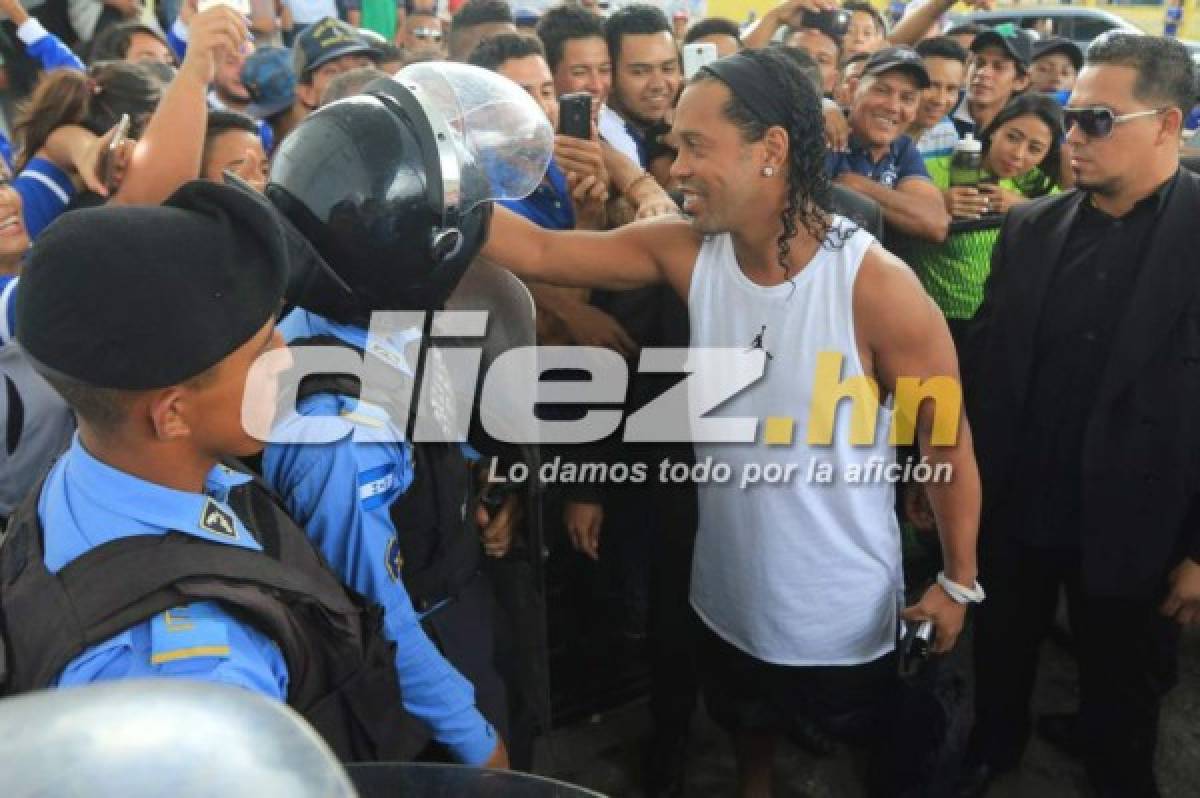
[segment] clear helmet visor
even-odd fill
[[[543,110],[520,86],[499,74],[471,65],[443,62],[419,62],[402,69],[395,77],[399,82],[419,88],[419,99],[431,116],[436,115],[440,120],[430,119],[436,128],[443,125],[452,141],[461,182],[457,189],[447,185],[448,193],[459,194],[458,206],[463,214],[480,203],[492,200],[521,199],[531,194],[543,180],[553,149],[554,132]]]

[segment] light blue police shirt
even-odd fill
[[[44,531],[46,568],[54,574],[85,552],[115,539],[144,535],[162,535],[173,530],[219,544],[261,551],[261,547],[226,503],[230,489],[249,481],[249,477],[218,465],[207,476],[204,494],[185,492],[148,482],[109,466],[90,455],[76,434],[69,449],[50,471],[39,499],[38,513]],[[277,645],[252,627],[233,618],[214,601],[199,601],[173,608],[88,648],[65,667],[56,683],[61,687],[111,680],[138,678],[184,678],[238,685],[285,702],[288,686],[287,666]]]
[[[393,441],[356,442],[350,434],[340,441],[322,444],[269,444],[263,454],[263,477],[280,494],[293,518],[303,527],[344,583],[385,609],[384,632],[396,645],[395,666],[407,711],[427,724],[435,738],[466,764],[480,765],[490,757],[497,743],[495,732],[475,706],[473,685],[444,658],[425,633],[401,578],[402,564],[397,534],[389,513],[390,506],[413,482],[413,460],[409,444],[392,434]],[[297,409],[301,416],[340,416],[362,426],[378,429],[390,423],[385,412],[351,398],[319,393],[301,401]],[[280,323],[279,330],[287,341],[327,334],[365,350],[368,332],[360,327],[332,322],[308,311],[295,310]],[[387,343],[394,353],[402,353],[406,344],[419,338],[419,331],[398,331]]]

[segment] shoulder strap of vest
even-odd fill
[[[0,654],[0,695],[47,686],[44,680],[31,682],[29,649],[52,650],[68,637],[73,645],[80,637],[69,608],[60,591],[51,591],[35,597],[24,587],[27,582],[44,583],[50,576],[44,565],[43,543],[37,509],[46,477],[44,475],[18,505],[10,517],[4,538],[0,542],[0,649],[7,649]]]
[[[318,394],[329,394],[364,400],[389,412],[393,424],[400,428],[402,424],[406,437],[411,431],[416,403],[413,377],[387,365],[374,371],[371,378],[379,383],[372,382],[369,393],[364,395],[362,382],[356,377],[346,374],[317,374],[306,376],[302,379],[297,392],[296,402]],[[353,351],[363,358],[375,358],[363,350],[334,336],[320,335],[292,340],[288,346],[339,346]],[[395,397],[410,396],[411,405],[405,413],[395,403]]]
[[[81,649],[100,642],[171,607],[206,597],[188,589],[189,583],[238,583],[316,602],[337,618],[356,615],[360,610],[298,528],[289,534],[283,530],[286,517],[253,482],[233,500],[246,527],[264,534],[264,552],[211,542],[177,532],[119,538],[88,551],[52,575],[45,569],[43,531],[36,509],[41,485],[27,497],[13,517],[12,531],[0,549],[0,605],[10,646],[20,644],[9,656],[22,650],[30,661],[23,666],[11,661],[13,689],[44,687]],[[251,507],[253,518],[243,515]]]
[[[256,455],[250,462],[237,458],[223,458],[222,463],[228,468],[251,478],[251,482],[244,488],[235,488],[230,493],[228,503],[263,548],[264,552],[275,559],[279,559],[281,544],[280,514],[290,519],[285,501],[261,476],[261,455]]]
[[[357,378],[344,374],[316,374],[303,377],[297,392],[296,402],[318,394],[330,394],[355,398],[360,396],[362,386]],[[361,350],[332,335],[317,335],[293,340],[288,345],[293,347],[310,346],[336,346],[352,350],[362,356]]]
[[[40,525],[37,521],[37,506],[46,480],[49,475],[47,471],[38,481],[17,506],[9,518],[7,526],[0,535],[0,596],[3,595],[4,588],[12,583],[23,569],[32,556],[37,556],[40,562],[44,562]],[[30,519],[36,524],[38,535],[27,535],[23,524]]]
[[[130,607],[130,598],[149,596],[196,577],[248,583],[296,595],[311,595],[337,613],[351,614],[357,609],[343,590],[321,590],[309,580],[309,575],[288,567],[258,551],[209,542],[179,533],[169,533],[163,536],[141,536],[124,538],[99,546],[72,562],[58,573],[89,645],[106,639],[144,618],[128,618],[125,611]]]

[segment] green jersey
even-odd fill
[[[970,320],[982,304],[985,282],[990,273],[991,252],[999,233],[999,220],[994,227],[950,233],[942,244],[913,240],[904,253],[926,290],[948,319]],[[1037,168],[1014,179],[1003,179],[997,184],[1001,187],[1028,197],[1045,178]],[[949,154],[926,159],[926,167],[932,181],[941,189],[949,188]]]
[[[394,42],[397,32],[396,28],[397,20],[397,5],[396,0],[362,0],[361,13],[361,27],[378,33],[390,42]]]

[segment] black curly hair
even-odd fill
[[[787,130],[789,146],[787,178],[788,199],[781,216],[783,231],[777,240],[778,263],[787,273],[791,242],[801,227],[824,246],[838,249],[850,233],[832,228],[832,188],[826,169],[826,150],[823,113],[820,99],[812,83],[794,59],[780,48],[742,50],[734,58],[746,58],[756,63],[762,69],[762,79],[769,91],[786,99],[787,117],[778,119],[765,118],[766,109],[753,109],[733,89],[722,110],[724,116],[737,127],[746,143],[761,141],[770,127],[779,126]],[[691,81],[720,80],[715,73],[702,68]]]

